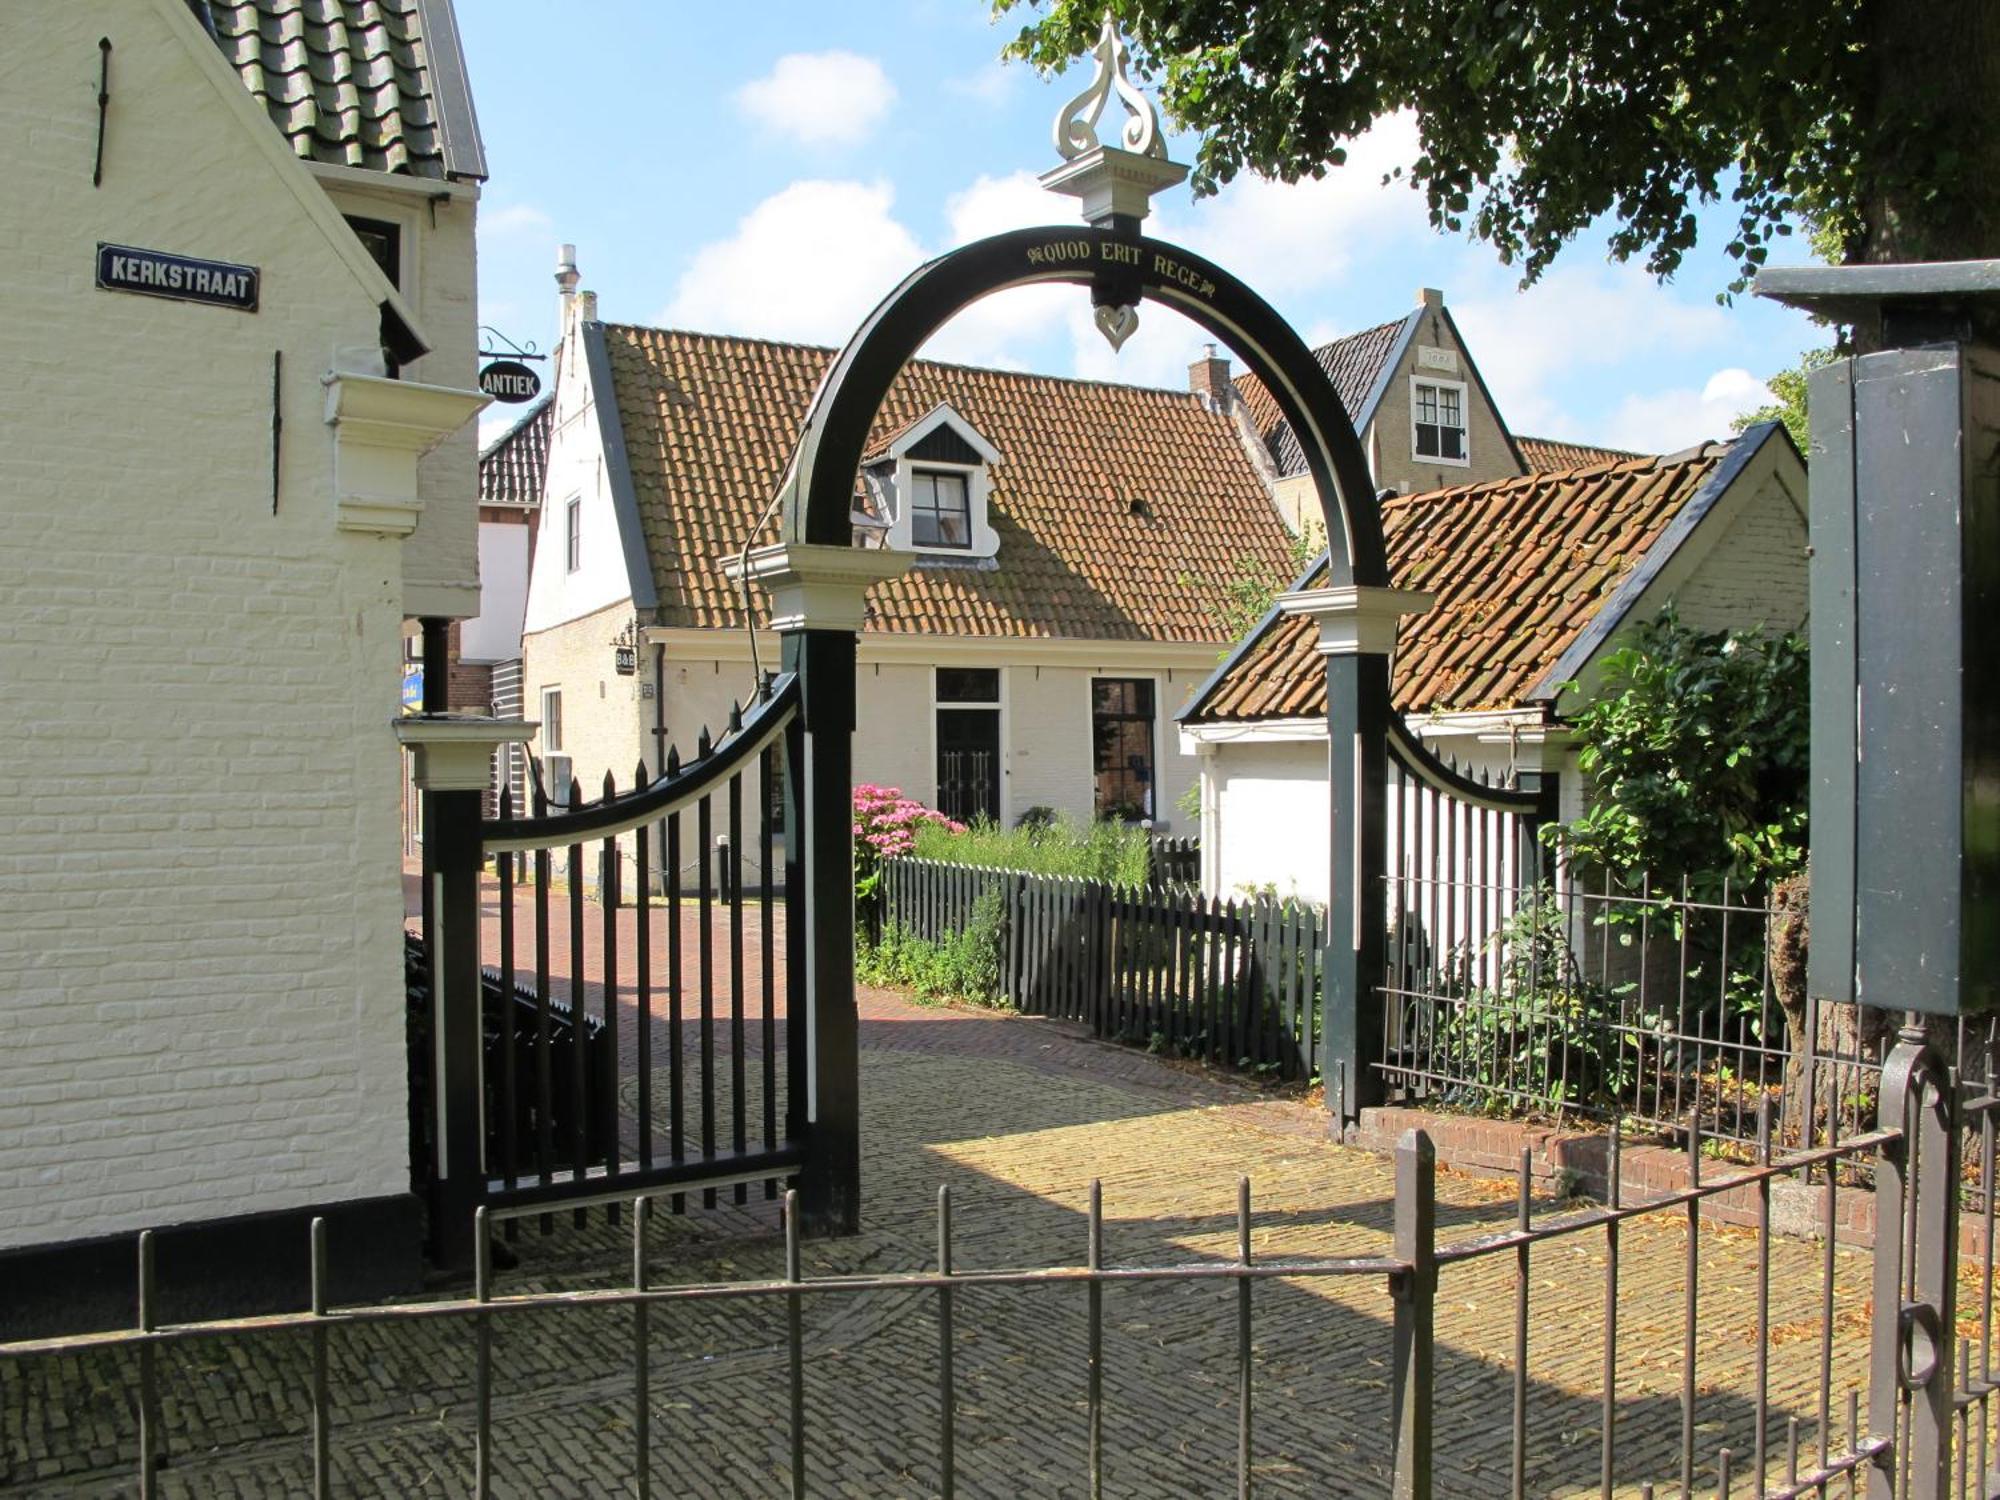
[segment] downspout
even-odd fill
[[[664,671],[665,651],[663,642],[656,640],[654,644],[654,720],[653,735],[655,743],[653,772],[656,780],[666,774],[667,747],[664,708],[665,694]],[[659,883],[662,894],[669,888],[669,877],[665,865],[667,846],[667,822],[663,818],[654,829],[654,877]]]

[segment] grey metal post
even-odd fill
[[[806,1160],[799,1178],[799,1202],[806,1230],[817,1233],[854,1233],[860,1225],[860,1158],[858,1022],[854,984],[854,898],[851,743],[855,720],[855,635],[848,631],[809,629],[785,632],[782,641],[784,667],[801,675],[802,765],[791,767],[798,819],[787,824],[802,867],[797,885],[805,910],[788,914],[788,933],[794,933],[788,952],[788,1004],[805,1017],[807,1032]]]
[[[860,1094],[854,964],[855,921],[852,822],[852,737],[856,725],[856,638],[866,618],[868,587],[904,570],[906,554],[817,543],[782,543],[753,550],[724,569],[733,580],[759,582],[769,591],[772,625],[780,634],[783,666],[799,677],[800,713],[788,736],[786,777],[787,1001],[793,1053],[792,1125],[805,1150],[796,1193],[804,1228],[819,1233],[855,1233],[860,1217]]]
[[[1387,773],[1390,696],[1389,660],[1401,617],[1429,608],[1429,595],[1378,587],[1341,586],[1288,593],[1277,601],[1281,611],[1315,619],[1326,672],[1331,870],[1323,965],[1324,1007],[1322,1071],[1335,1134],[1356,1122],[1362,1109],[1381,1102],[1382,1088],[1377,1063],[1382,1056],[1385,1008],[1382,990],[1387,964]]]
[[[1956,1321],[1960,1112],[1950,1073],[1927,1044],[1924,1028],[1913,1014],[1884,1066],[1880,1124],[1904,1132],[1878,1153],[1869,1422],[1871,1434],[1892,1443],[1868,1468],[1868,1500],[1946,1500],[1950,1486],[1954,1403],[1952,1351]],[[1898,1471],[1908,1472],[1908,1489],[1898,1488]]]
[[[490,780],[493,753],[498,744],[525,742],[534,727],[521,721],[423,716],[395,721],[397,736],[416,753],[415,779],[423,798],[426,845],[425,875],[432,916],[427,958],[432,1011],[432,1057],[428,1060],[432,1098],[432,1192],[429,1206],[431,1254],[438,1266],[462,1271],[473,1268],[474,1214],[484,1195],[484,1143],[480,881],[482,876],[484,799]]]
[[[1437,1278],[1435,1259],[1435,1148],[1426,1131],[1411,1128],[1399,1141],[1395,1155],[1394,1255],[1410,1268],[1395,1275],[1392,1290],[1395,1298],[1392,1379],[1393,1489],[1394,1500],[1430,1500],[1433,1493],[1434,1308]]]

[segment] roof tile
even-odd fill
[[[442,179],[446,166],[416,0],[205,0],[220,49],[300,157],[324,163]]]
[[[1246,575],[1281,580],[1291,576],[1289,538],[1228,416],[1212,412],[1193,394],[917,361],[905,366],[883,403],[865,452],[945,402],[998,449],[988,516],[1001,541],[996,567],[970,567],[960,559],[928,559],[872,590],[869,630],[883,633],[1224,642],[1229,586]],[[769,505],[832,350],[606,323],[602,330],[664,625],[717,627],[741,624],[741,599],[719,571],[724,558],[777,536]]]
[[[1728,447],[1715,445],[1674,461],[1641,457],[1567,473],[1542,473],[1387,500],[1382,509],[1391,580],[1436,595],[1435,607],[1403,625],[1393,668],[1392,699],[1406,713],[1516,707],[1580,634],[1624,575],[1643,558],[1671,521],[1717,470]],[[1280,615],[1267,619],[1221,676],[1207,687],[1190,723],[1324,716],[1325,686],[1315,624],[1307,617]],[[1305,586],[1323,586],[1327,572],[1323,560]]]

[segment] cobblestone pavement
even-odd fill
[[[936,1187],[953,1187],[958,1268],[1081,1263],[1089,1180],[1103,1180],[1107,1260],[1132,1264],[1232,1259],[1236,1175],[1253,1178],[1257,1256],[1354,1256],[1387,1251],[1393,1182],[1384,1159],[1326,1144],[1316,1110],[1033,1020],[912,1005],[890,994],[862,995],[865,1232],[805,1247],[807,1275],[915,1269],[932,1263]],[[1391,1303],[1380,1277],[1261,1282],[1255,1291],[1256,1492],[1271,1495],[1386,1495]],[[1234,1286],[1226,1282],[1114,1285],[1105,1292],[1106,1495],[1145,1497],[1231,1494],[1236,1426]],[[1085,1293],[1074,1288],[962,1289],[956,1314],[959,1494],[984,1497],[1085,1495]],[[819,1496],[935,1495],[938,1327],[933,1293],[819,1296],[806,1301],[808,1487]],[[778,1302],[680,1303],[651,1315],[653,1493],[728,1498],[789,1492],[784,1308]],[[496,1494],[521,1497],[635,1494],[629,1310],[512,1314],[495,1328]],[[471,1490],[472,1333],[462,1322],[342,1330],[333,1336],[337,1494],[456,1497]],[[293,1337],[219,1340],[162,1357],[170,1454],[161,1495],[290,1496],[307,1490],[305,1346]],[[1532,1263],[1529,1493],[1596,1493],[1604,1242],[1601,1234],[1544,1244]],[[109,1495],[133,1492],[132,1368],[98,1356],[0,1368],[0,1485],[22,1494]],[[1512,1258],[1446,1269],[1438,1304],[1438,1494],[1504,1495],[1509,1451]],[[1619,1493],[1675,1473],[1684,1241],[1679,1221],[1631,1221],[1620,1245]],[[1722,1446],[1748,1451],[1755,1326],[1750,1236],[1711,1228],[1703,1233],[1700,1440],[1705,1467]],[[660,1282],[763,1278],[783,1271],[775,1205],[754,1193],[747,1204],[655,1218],[649,1257]],[[1820,1247],[1782,1240],[1774,1245],[1771,1380],[1780,1452],[1785,1414],[1814,1418]],[[630,1273],[629,1231],[594,1216],[586,1227],[524,1228],[499,1290],[613,1285]],[[1510,1195],[1489,1182],[1440,1174],[1440,1237],[1447,1241],[1509,1222]],[[1862,1373],[1867,1262],[1838,1257],[1836,1375]]]

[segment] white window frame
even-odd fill
[[[965,539],[963,543],[932,542],[912,543],[928,550],[971,554],[973,541],[972,502],[974,468],[970,466],[952,465],[928,461],[911,467],[909,488],[907,492],[913,540],[917,510],[917,488],[922,481],[928,480],[935,486],[939,480],[957,480],[965,500]]]
[[[1471,462],[1469,394],[1466,382],[1440,379],[1430,375],[1412,375],[1409,382],[1410,452],[1414,462],[1468,468]],[[1418,440],[1420,387],[1429,387],[1441,392],[1453,392],[1457,395],[1460,421],[1461,455],[1457,458],[1420,453]],[[1433,425],[1443,431],[1443,423],[1438,423]]]
[[[581,571],[582,556],[581,495],[570,497],[565,506],[565,574],[575,574]]]
[[[989,520],[988,505],[991,488],[990,466],[998,461],[999,453],[973,426],[947,404],[941,404],[898,436],[886,455],[893,463],[894,516],[884,545],[892,549],[942,557],[992,558],[998,554],[999,539]],[[914,492],[914,475],[920,471],[961,474],[966,478],[970,531],[969,547],[918,545],[913,542],[913,514],[910,499]],[[911,460],[908,452],[938,427],[948,424],[980,455],[980,464],[968,465],[929,460]]]
[[[541,715],[538,740],[543,771],[543,787],[553,807],[564,808],[574,794],[573,761],[563,748],[562,688],[558,685],[542,687],[539,696]]]

